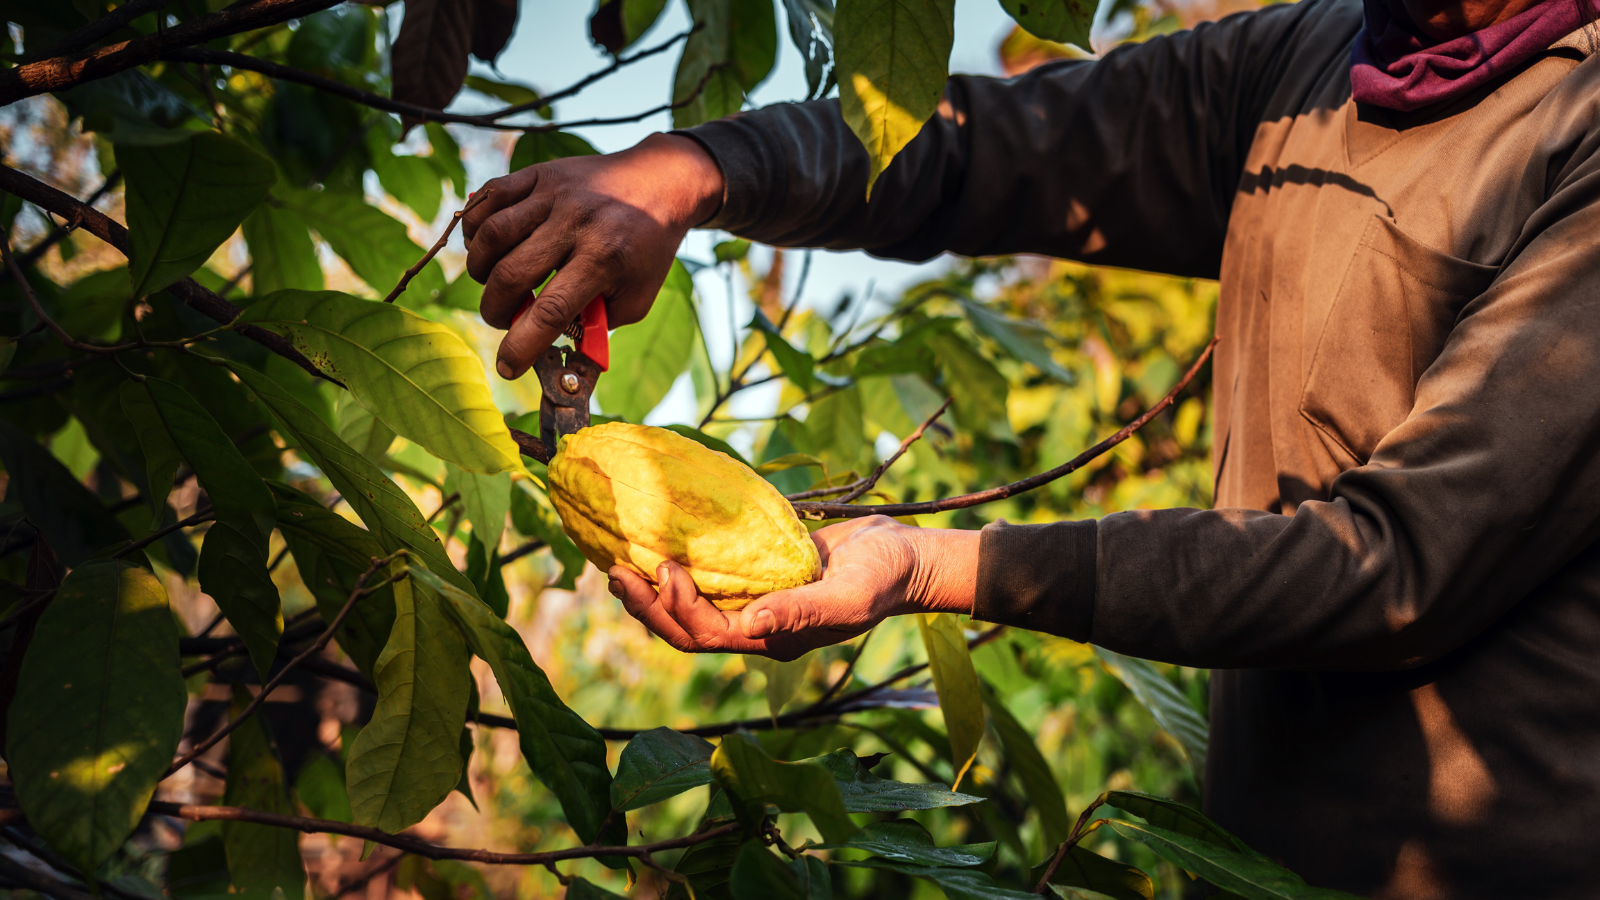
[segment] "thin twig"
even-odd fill
[[[590,845],[559,850],[529,853],[509,853],[478,849],[444,847],[409,835],[393,835],[375,828],[329,820],[279,814],[241,807],[180,804],[164,801],[152,801],[147,808],[150,813],[197,821],[237,821],[291,829],[307,833],[325,833],[349,836],[396,848],[411,854],[434,860],[459,860],[501,865],[544,865],[548,862],[612,856],[623,856],[640,859],[657,852],[695,846],[736,832],[743,827],[735,822],[677,838],[630,846],[604,846]]]
[[[437,519],[440,514],[460,500],[460,496],[459,492],[455,492],[442,500],[439,507],[425,520],[426,524],[430,524]]]
[[[869,629],[856,649],[841,676],[832,683],[819,698],[815,703],[825,703],[830,699],[852,679],[857,664],[863,656],[865,647],[875,629]]]
[[[834,501],[842,504],[852,502],[874,487],[887,470],[900,458],[949,407],[953,401],[953,397],[947,399],[943,404],[909,435],[901,443],[895,452],[875,469],[869,476],[857,482],[856,486],[843,496]]]
[[[1103,794],[1083,810],[1067,837],[1059,846],[1043,873],[1033,892],[1037,894],[1043,894],[1047,892],[1050,880],[1056,873],[1068,852],[1086,835],[1085,826],[1091,814],[1106,801],[1107,794]]]
[[[500,557],[500,565],[504,566],[547,546],[545,541],[538,539],[532,539]]]
[[[241,712],[209,737],[195,745],[191,751],[172,764],[164,777],[169,777],[200,756],[238,727],[264,704],[268,696],[298,665],[325,648],[338,628],[360,599],[406,576],[403,571],[368,589],[366,582],[384,566],[407,551],[401,550],[385,557],[372,559],[370,566],[357,580],[355,586],[343,607],[319,638],[280,669]]]
[[[494,188],[486,188],[470,197],[462,209],[455,212],[441,235],[438,239],[419,261],[407,270],[396,285],[384,299],[384,303],[392,303],[406,288],[414,277],[443,249],[456,226],[465,213],[484,201],[493,192]]]
[[[1012,483],[981,491],[927,502],[867,505],[835,503],[797,502],[792,504],[801,518],[815,520],[840,517],[848,518],[875,515],[899,516],[922,515],[970,507],[1011,497],[1036,488],[1070,474],[1122,442],[1174,403],[1175,399],[1189,384],[1210,357],[1220,338],[1213,337],[1193,365],[1165,397],[1132,422],[1063,465]]]
[[[396,869],[406,854],[400,853],[389,857],[362,875],[354,879],[340,882],[329,896],[328,900],[337,900],[351,893],[364,888],[375,878]]]
[[[23,618],[49,602],[57,592],[54,588],[34,599],[21,604],[0,620],[0,632],[8,630],[19,624]]]
[[[215,510],[209,508],[163,528],[137,541],[133,541],[113,554],[113,558],[119,558],[136,551],[180,529],[210,521],[215,518]]]

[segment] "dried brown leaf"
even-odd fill
[[[405,0],[405,13],[400,32],[392,51],[393,99],[441,110],[450,103],[463,84],[468,68],[468,57],[473,45],[475,3],[462,0]],[[403,120],[407,130],[419,121],[408,117]]]

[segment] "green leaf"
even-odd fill
[[[943,94],[954,35],[954,0],[839,0],[834,21],[835,61],[842,117],[867,150],[869,159],[868,197],[877,178],[934,113]]]
[[[866,445],[861,394],[858,388],[853,387],[832,392],[811,405],[804,424],[809,437],[811,451],[824,461],[830,476],[856,469]]]
[[[980,684],[957,616],[949,613],[919,614],[918,621],[951,747],[953,768],[957,772],[954,787],[958,785],[975,759],[985,728],[984,712]]]
[[[379,696],[370,721],[354,740],[346,766],[348,791],[355,822],[396,833],[422,820],[458,783],[462,765],[458,738],[465,723],[471,680],[467,647],[459,630],[453,626],[437,591],[417,588],[414,565],[412,577],[394,583],[396,617],[389,639],[373,670]],[[391,574],[407,568],[398,560],[390,569]]]
[[[945,389],[954,399],[953,408],[959,422],[965,429],[997,439],[1014,441],[1007,416],[1008,383],[992,364],[961,338],[953,334],[939,333],[926,337],[926,345],[942,369]]]
[[[1158,725],[1174,737],[1182,745],[1198,778],[1204,774],[1209,732],[1208,723],[1181,692],[1147,661],[1122,655],[1096,646],[1095,651],[1105,668],[1123,682],[1155,719]]]
[[[773,760],[761,746],[740,732],[724,738],[713,755],[710,763],[713,777],[735,799],[734,808],[748,828],[761,818],[766,803],[773,803],[783,810],[805,812],[825,839],[835,842],[847,841],[857,830],[844,807],[838,787],[829,771],[816,763],[790,763]]]
[[[1090,31],[1098,6],[1097,0],[1001,0],[1002,7],[1027,32],[1041,39],[1074,44],[1083,49],[1091,52]]]
[[[522,752],[533,772],[559,799],[569,823],[585,844],[601,836],[604,842],[620,843],[626,839],[625,824],[619,816],[602,837],[600,828],[610,808],[611,775],[607,766],[605,742],[598,732],[564,704],[541,669],[535,664],[519,634],[481,602],[439,580],[432,572],[413,567],[412,579],[441,600],[447,612],[465,637],[473,653],[488,662],[516,721]]]
[[[578,876],[567,887],[563,900],[626,900],[623,897],[601,888]]]
[[[807,761],[820,764],[832,774],[846,810],[851,813],[870,812],[896,812],[964,806],[981,802],[981,797],[952,792],[937,784],[900,782],[880,778],[862,766],[855,753],[846,747]]]
[[[693,893],[683,890],[682,886],[674,884],[667,895],[670,900],[733,900],[728,884],[742,841],[742,835],[733,833],[689,848],[672,868],[675,872],[686,876]],[[709,824],[709,812],[706,821],[702,821],[702,828]],[[725,799],[725,794],[717,793],[716,798]]]
[[[666,0],[602,0],[590,21],[590,32],[595,43],[604,47],[614,55],[619,55],[647,32],[655,22],[666,5]]]
[[[688,425],[675,424],[664,426],[669,430],[695,441],[709,448],[726,454],[732,459],[749,466],[749,461],[727,442],[707,434]]]
[[[236,892],[266,895],[280,888],[286,897],[303,896],[306,876],[298,845],[298,834],[292,830],[248,822],[226,821],[221,826],[231,884]],[[222,803],[283,815],[296,814],[288,794],[284,774],[266,719],[257,711],[229,736],[226,786]],[[252,698],[243,685],[234,685],[231,717],[239,717]]]
[[[1005,757],[1021,781],[1028,800],[1038,813],[1044,846],[1053,848],[1065,840],[1071,831],[1073,820],[1066,807],[1064,796],[1050,766],[1038,747],[1032,735],[1015,717],[995,693],[985,685],[983,695],[989,714],[989,719],[1001,741]]]
[[[1144,825],[1122,820],[1106,820],[1104,826],[1122,837],[1143,843],[1159,856],[1227,891],[1249,900],[1349,900],[1355,896],[1333,890],[1310,887],[1298,876],[1258,854],[1226,849],[1216,844],[1154,825]]]
[[[802,467],[816,467],[821,468],[825,465],[822,460],[809,454],[791,453],[763,463],[755,467],[755,471],[763,476]]]
[[[862,861],[846,861],[839,864],[854,867],[889,870],[924,879],[937,885],[949,900],[1038,900],[1038,894],[999,885],[990,876],[979,870],[967,868],[919,866],[881,858]]]
[[[465,87],[498,99],[509,105],[520,106],[538,102],[541,95],[533,88],[523,85],[498,81],[475,75],[467,75],[463,83]],[[539,114],[548,119],[548,108]]]
[[[806,99],[816,99],[826,95],[833,79],[824,80],[824,74],[831,64],[832,58],[834,10],[832,0],[784,0],[791,39],[804,61],[808,87]]]
[[[1031,363],[1049,377],[1066,384],[1075,384],[1075,377],[1055,361],[1041,339],[1050,332],[1037,323],[1013,320],[973,301],[962,298],[960,303],[974,329],[993,339],[1012,356],[1019,360]]]
[[[354,821],[345,784],[345,777],[341,766],[325,753],[314,751],[302,766],[295,781],[295,794],[314,817],[348,823]]]
[[[776,327],[761,310],[757,309],[749,326],[761,332],[764,336],[768,349],[777,361],[784,376],[804,392],[810,393],[815,383],[814,374],[815,361],[810,355],[795,348],[783,337]]]
[[[725,263],[743,260],[747,258],[752,245],[751,241],[741,238],[733,238],[716,243],[713,248],[713,254],[717,263]]]
[[[512,481],[509,471],[493,475],[485,475],[465,471],[447,462],[447,473],[444,483],[445,494],[459,493],[467,518],[472,524],[474,538],[478,540],[491,552],[498,549],[511,503]]]
[[[6,500],[19,502],[33,525],[43,534],[62,563],[70,567],[79,565],[99,551],[128,542],[128,531],[69,470],[46,449],[8,421],[0,419],[0,459],[10,476]]]
[[[392,305],[364,300],[336,292],[285,291],[257,300],[240,319],[284,334],[323,371],[347,385],[357,398],[396,433],[418,443],[435,456],[473,472],[492,474],[508,470],[524,471],[518,449],[491,397],[481,358],[450,329]]]
[[[789,701],[793,699],[800,686],[809,663],[809,653],[787,662],[759,656],[744,655],[746,668],[763,673],[765,679],[765,694],[770,715],[775,719]]]
[[[464,197],[467,191],[468,179],[458,144],[441,122],[427,122],[424,127],[432,152],[430,158],[439,169],[443,176],[451,180],[455,194]]]
[[[82,277],[65,289],[57,301],[58,306],[57,325],[78,339],[116,341],[121,335],[121,315],[130,298],[127,267],[121,267],[93,273]]]
[[[81,872],[92,872],[134,832],[158,783],[171,762],[182,733],[187,696],[179,670],[178,631],[161,584],[149,571],[115,560],[91,560],[72,569],[38,621],[22,663],[8,717],[8,773],[29,825]]]
[[[1089,890],[1117,900],[1153,900],[1154,887],[1149,875],[1136,867],[1101,856],[1080,845],[1074,845],[1063,859],[1050,880],[1051,884]],[[1035,883],[1042,878],[1051,859],[1046,859],[1030,872],[1029,880]]]
[[[168,442],[181,452],[208,495],[216,511],[216,521],[207,532],[200,555],[198,573],[202,589],[212,597],[243,640],[260,677],[265,680],[276,653],[283,626],[280,597],[267,569],[270,537],[277,517],[272,493],[210,414],[183,389],[162,379],[148,378],[142,383],[130,381],[123,384],[124,408],[129,409],[128,397],[146,393],[160,421],[139,425],[148,460],[167,452]],[[164,427],[166,439],[149,433]]]
[[[887,859],[923,866],[939,866],[968,867],[981,865],[991,859],[995,850],[995,842],[941,848],[936,846],[930,834],[921,824],[909,819],[874,822],[866,826],[849,841],[843,844],[810,845],[805,849],[833,849],[852,848],[867,851]]]
[[[324,277],[306,222],[291,210],[282,206],[270,196],[242,222],[243,237],[250,250],[251,264],[250,274],[252,295],[259,297],[284,289],[321,290],[324,286]]]
[[[1110,791],[1105,796],[1106,804],[1141,817],[1151,824],[1230,849],[1248,853],[1254,852],[1243,842],[1212,821],[1198,810],[1170,799],[1140,792],[1126,791]]]
[[[596,395],[603,410],[632,422],[639,422],[660,403],[689,362],[697,332],[697,320],[692,299],[693,283],[682,263],[675,260],[649,314],[641,322],[618,329],[611,337],[612,367],[607,376],[598,382]]]
[[[300,492],[282,484],[270,484],[277,501],[277,525],[295,561],[302,582],[313,595],[323,621],[333,622],[373,559],[387,555],[387,550],[369,533]],[[392,586],[381,589],[359,600],[334,636],[336,641],[363,674],[372,679],[375,662],[386,644],[396,614]],[[368,582],[375,583],[380,579],[376,576]]]
[[[340,439],[369,460],[380,462],[384,459],[396,435],[389,427],[376,417],[351,392],[343,392],[336,402],[334,414]]]
[[[493,610],[496,615],[503,619],[509,614],[510,597],[501,570],[501,559],[498,548],[491,551],[484,546],[476,533],[469,533],[467,543],[467,564],[465,573],[475,586],[478,597]]]
[[[545,492],[527,483],[520,483],[513,487],[511,498],[511,513],[514,527],[522,534],[542,540],[550,547],[555,558],[562,566],[562,576],[551,586],[566,590],[575,590],[575,580],[582,572],[587,560],[563,529],[559,516]]]
[[[709,762],[715,747],[702,738],[681,734],[665,727],[658,727],[637,734],[621,751],[616,774],[610,788],[611,808],[624,813],[651,805],[712,781]]]
[[[384,190],[416,213],[423,221],[431,223],[437,216],[443,196],[440,171],[429,158],[417,156],[397,155],[389,151],[387,141],[383,140],[382,152],[373,152],[371,156],[373,168]],[[377,284],[374,289],[381,289]]]
[[[575,134],[558,132],[532,132],[524,134],[516,143],[510,157],[509,170],[514,172],[526,167],[558,159],[579,156],[596,155],[600,152],[585,139]]]
[[[140,146],[119,144],[115,154],[126,185],[126,205],[130,247],[129,262],[133,296],[145,296],[171,284],[199,268],[264,198],[277,177],[273,163],[235,138],[210,130],[191,133],[185,140],[161,145]]]
[[[142,449],[146,467],[147,501],[152,513],[149,530],[154,531],[163,525],[170,508],[165,502],[171,490],[176,470],[183,461],[183,456],[169,434],[159,412],[147,391],[135,381],[124,381],[120,390],[122,409]]]
[[[332,191],[282,190],[275,196],[287,210],[310,226],[351,268],[359,278],[380,295],[386,295],[407,269],[423,256],[424,250],[410,239],[405,225],[365,201],[361,195]],[[435,301],[445,288],[446,280],[438,261],[434,259],[417,275],[399,301],[412,306]]]
[[[729,884],[733,896],[740,898],[762,898],[766,900],[832,900],[831,882],[824,861],[811,856],[804,856],[791,860],[782,859],[758,841],[751,840],[741,847],[731,872]]]
[[[673,127],[685,128],[739,111],[746,94],[763,81],[771,71],[777,51],[776,20],[772,0],[689,0],[690,17],[700,27],[688,37],[674,77],[673,103],[689,102],[673,110]],[[709,75],[710,80],[698,94],[694,94]]]

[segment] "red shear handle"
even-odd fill
[[[581,338],[576,342],[576,349],[597,364],[602,371],[609,370],[609,340],[607,316],[603,297],[597,296],[583,310],[575,324],[581,326]],[[537,298],[531,291],[527,299],[513,320],[513,326],[531,307]],[[570,336],[573,330],[570,325],[566,333]]]

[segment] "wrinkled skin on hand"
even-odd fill
[[[823,567],[822,579],[802,587],[774,592],[737,611],[723,612],[697,593],[693,581],[682,568],[669,561],[658,570],[659,592],[646,580],[620,565],[609,570],[611,592],[620,598],[628,612],[672,646],[684,652],[736,652],[793,660],[809,650],[845,641],[863,633],[890,616],[916,612],[971,611],[978,532],[919,529],[880,515],[827,526],[810,535],[818,548]]]
[[[498,351],[497,370],[504,379],[519,378],[595,296],[605,297],[610,326],[625,326],[645,318],[688,229],[710,218],[722,202],[722,173],[698,143],[680,136],[655,135],[626,151],[610,155],[571,157],[531,166],[485,184],[488,196],[462,217],[462,228],[468,251],[467,272],[485,286],[479,310],[492,327],[509,329]],[[553,271],[557,273],[525,315],[518,316],[529,296]]]

